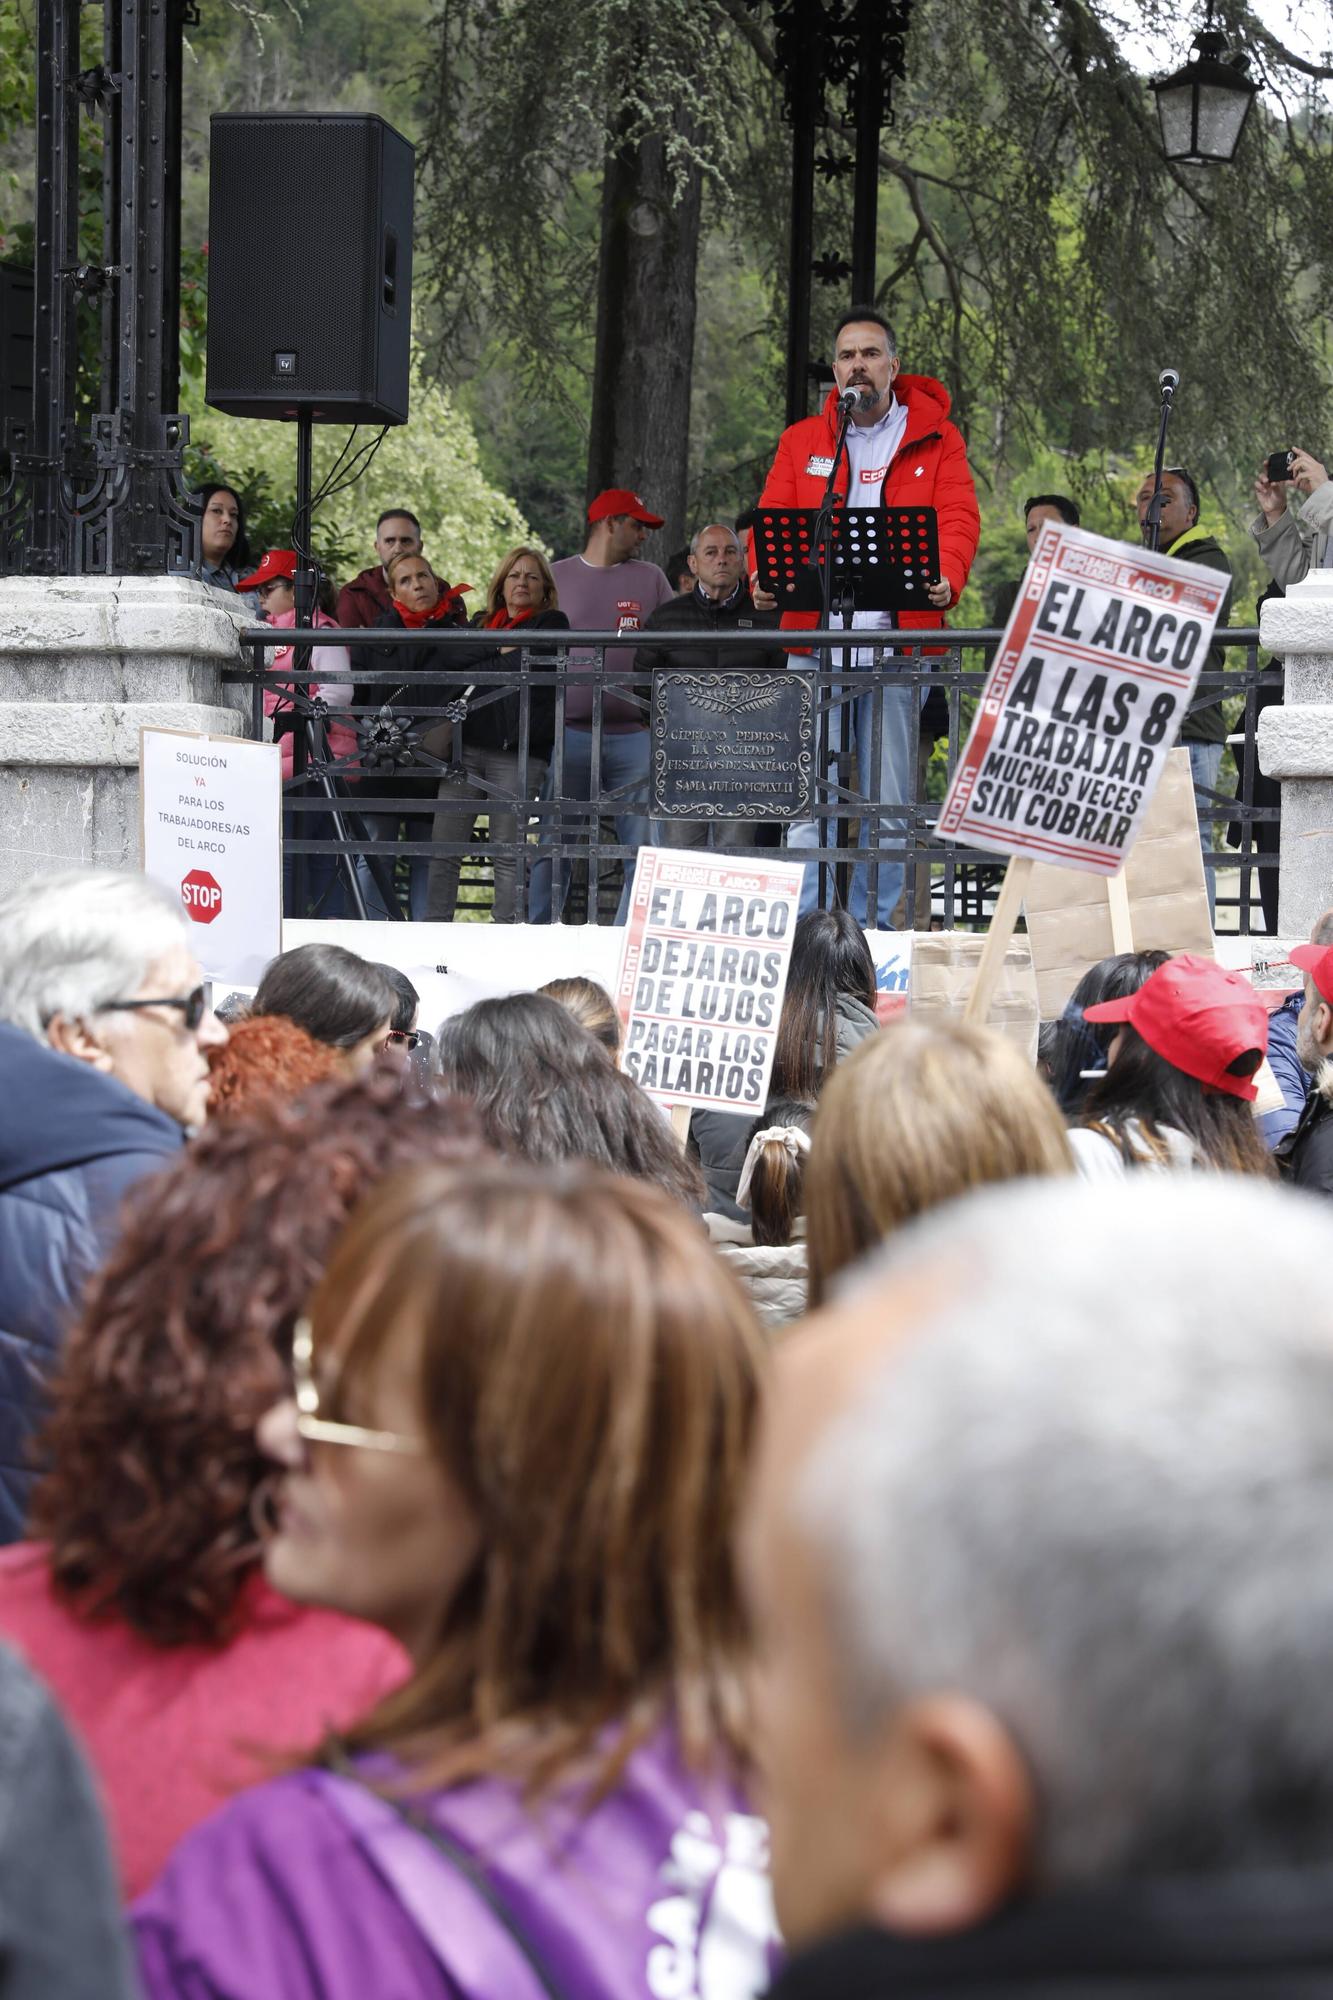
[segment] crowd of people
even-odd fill
[[[665,570],[641,555],[646,534],[664,525],[634,490],[609,487],[591,501],[584,549],[552,564],[532,545],[509,549],[483,592],[445,581],[426,552],[419,517],[407,506],[388,508],[377,521],[373,561],[336,594],[325,584],[315,624],[386,631],[380,650],[315,645],[306,689],[320,704],[309,758],[328,761],[351,801],[374,799],[352,830],[374,846],[355,866],[368,915],[389,915],[395,842],[438,848],[405,858],[405,907],[413,919],[451,920],[479,818],[486,820],[494,922],[559,922],[570,892],[570,850],[601,804],[620,846],[741,849],[775,840],[778,828],[723,814],[718,799],[706,819],[649,815],[649,693],[654,677],[673,667],[692,674],[811,665],[796,635],[819,622],[816,612],[786,609],[762,577],[751,513],[734,523],[704,522]],[[831,390],[820,411],[783,431],[758,507],[818,507],[836,455],[839,496],[858,507],[933,507],[940,566],[925,603],[904,611],[857,610],[855,627],[914,638],[943,626],[973,570],[981,525],[972,473],[941,382],[902,372],[893,329],[875,307],[852,305],[835,329]],[[848,905],[870,927],[906,927],[903,803],[925,796],[921,764],[949,723],[942,695],[903,679],[833,707],[827,754],[854,752],[886,859],[855,866]],[[1332,489],[1324,465],[1306,451],[1291,451],[1281,480],[1269,461],[1258,475],[1253,537],[1278,593],[1323,558]],[[291,627],[296,554],[272,548],[252,570],[241,496],[226,486],[204,486],[201,572],[210,583],[247,594],[260,617]],[[1225,548],[1200,526],[1200,488],[1186,466],[1145,477],[1135,504],[1141,534],[1153,520],[1162,553],[1231,574]],[[1223,699],[1214,683],[1197,695],[1183,724],[1207,850],[1225,801],[1218,789],[1226,734]],[[282,736],[290,837],[326,837],[332,829],[293,775],[293,745],[308,720],[276,685],[263,704]],[[301,884],[289,863],[285,885],[288,914],[349,915],[347,887],[331,854],[309,855]],[[1046,520],[1080,525],[1077,501],[1057,492],[1028,498],[1023,519],[1030,548]],[[595,661],[595,648],[553,649],[552,634],[573,629],[612,637],[602,683],[577,676]],[[786,843],[795,854],[835,844],[831,820],[790,825]],[[403,644],[403,631],[472,627],[476,643]],[[876,670],[886,649],[872,637],[846,654],[849,673]],[[988,607],[993,624],[1004,625],[1020,588],[1015,577],[995,590]],[[557,703],[550,668],[560,656],[575,675],[564,686],[560,756],[556,758]],[[348,726],[347,707],[383,723],[377,748]],[[1268,929],[1276,930],[1276,872],[1259,871]],[[856,396],[843,455],[837,452],[839,396]],[[806,864],[802,913],[820,900],[820,869]],[[290,689],[291,647],[274,650],[267,666]],[[1276,854],[1276,821],[1254,824],[1257,850]],[[1254,804],[1279,805],[1280,787],[1259,774]],[[1220,639],[1203,662],[1210,677],[1227,665]],[[516,862],[538,820],[522,893]],[[725,648],[679,642],[712,634],[738,639]],[[628,867],[617,919],[628,909]]]
[[[932,1993],[1295,1995],[1332,1978],[1333,1767],[1322,1739],[1324,1502],[1333,1495],[1333,1340],[1324,1275],[1333,1240],[1333,910],[1293,954],[1305,990],[1271,1014],[1247,979],[1191,954],[1125,953],[1091,968],[1036,1048],[965,1022],[878,1018],[865,936],[842,910],[799,920],[767,1100],[757,1118],[696,1113],[685,1135],[621,1068],[617,1009],[586,977],[482,1000],[424,1031],[405,975],[323,942],[285,951],[219,1021],[179,906],[145,877],[73,870],[0,894],[0,1993],[51,2000],[336,2000],[449,1993],[471,2000],[794,2000]],[[1284,1115],[1260,1117],[1260,1077],[1284,1083]]]

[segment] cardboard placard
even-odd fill
[[[944,931],[915,934],[911,951],[909,1012],[915,1016],[965,1020],[988,938],[980,932]],[[1016,1042],[1030,1063],[1035,1063],[1039,1023],[1037,985],[1027,938],[1012,936],[998,965],[994,988],[986,1011],[985,1025]]]
[[[281,759],[279,746],[240,738],[152,728],[140,729],[141,851],[143,872],[178,897],[191,921],[193,946],[206,976],[219,985],[252,986],[282,942]]]
[[[1042,1020],[1058,1017],[1080,979],[1096,962],[1123,950],[1189,951],[1202,956],[1213,956],[1213,938],[1189,755],[1184,746],[1172,750],[1123,874],[1129,917],[1130,939],[1117,938],[1106,879],[1037,863],[1023,895]]]
[[[975,847],[1102,875],[1115,874],[1133,845],[1188,706],[1230,581],[1227,575],[1048,521],[1043,526],[942,809],[938,832]]]
[[[628,922],[624,928],[616,998],[625,1028],[621,1067],[652,1095],[669,1105],[692,1105],[757,1114],[765,1107],[804,870],[801,865],[761,863],[644,847],[637,856]]]

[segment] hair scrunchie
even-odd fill
[[[793,1160],[811,1151],[809,1135],[798,1127],[774,1126],[760,1131],[755,1135],[748,1148],[737,1189],[736,1199],[738,1207],[747,1208],[754,1169],[764,1144],[779,1140]]]

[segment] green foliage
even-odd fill
[[[477,586],[476,606],[496,564],[515,543],[532,539],[526,521],[514,503],[483,475],[476,434],[444,389],[424,375],[419,349],[414,356],[410,423],[390,429],[359,478],[321,504],[315,517],[315,546],[328,572],[342,581],[372,560],[376,518],[386,507],[406,506],[420,518],[428,554],[450,581],[469,580]],[[233,417],[205,408],[196,376],[187,399],[192,428],[190,473],[195,480],[226,479],[238,485],[250,516],[252,549],[290,545],[295,473],[295,426]],[[314,476],[316,487],[327,477],[348,435],[343,427],[319,426],[315,431]],[[370,443],[376,433],[364,426],[353,448]]]

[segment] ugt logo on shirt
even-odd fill
[[[641,601],[631,599],[617,600],[618,623],[617,628],[619,634],[641,629]]]

